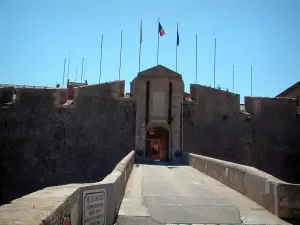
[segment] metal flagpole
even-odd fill
[[[75,82],[77,82],[77,67],[76,70]]]
[[[100,62],[100,68],[99,81],[99,85],[101,81],[101,74],[102,70],[101,72],[102,68],[102,51],[103,39],[103,35],[102,33],[101,45],[101,49]]]
[[[140,30],[140,41],[139,56],[139,73],[140,71],[140,64],[141,52],[142,38],[142,21],[141,19]]]
[[[81,78],[81,82],[82,84],[83,72],[83,67],[84,63],[84,59],[83,57],[82,64],[82,69]]]
[[[252,65],[251,67],[251,97],[252,95]]]
[[[216,64],[216,40],[215,38],[215,43],[214,56],[214,89],[215,87],[215,78]]]
[[[70,60],[70,56],[71,52],[69,52],[69,56],[68,67],[68,72],[67,79],[69,79],[69,72]]]
[[[234,94],[234,65],[232,65],[233,69],[233,76],[232,74],[233,78],[232,85],[232,90]]]
[[[177,71],[177,56],[178,50],[179,40],[178,27],[178,22],[177,24],[177,33],[176,46],[176,73]]]
[[[122,46],[122,32],[123,32],[121,29],[121,40],[120,53],[120,59],[119,72],[119,80],[120,80],[121,66],[121,60]]]
[[[66,59],[64,59],[64,69],[63,76],[62,89],[64,87],[64,83],[65,69]]]
[[[159,50],[159,22],[160,22],[158,18],[158,40],[157,53],[157,66],[158,64]]]
[[[198,63],[197,58],[197,33],[196,35],[196,76],[195,83],[197,84],[198,83],[197,78],[197,61]]]
[[[86,61],[85,59],[85,63],[84,76],[84,82],[86,79]]]

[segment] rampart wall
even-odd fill
[[[252,166],[271,174],[279,178],[289,182],[300,183],[300,166],[299,168],[300,155],[299,151],[300,147],[300,116],[296,115],[297,107],[296,99],[280,98],[267,98],[245,97],[245,110],[240,110],[239,101],[239,95],[232,93],[199,85],[191,85],[191,94],[195,100],[191,102],[186,102],[184,106],[184,150],[191,153],[200,154],[224,160]]]
[[[135,103],[129,99],[123,99],[119,97],[124,85],[124,81],[75,88],[75,98],[72,104],[64,104],[67,89],[27,88],[18,88],[15,92],[15,102],[2,105],[0,111],[0,177],[0,204],[6,203],[11,200],[42,188],[49,186],[81,182],[92,182],[101,179],[107,175],[113,168],[134,146],[135,124]]]
[[[108,174],[119,160],[134,148],[135,130],[135,103],[129,98],[120,97],[124,91],[124,81],[93,85],[75,88],[74,101],[67,101],[67,89],[43,88],[18,88],[8,87],[0,89],[0,204],[34,191],[49,186],[80,182],[91,182],[101,179]],[[240,109],[240,95],[199,85],[191,85],[191,94],[195,100],[184,104],[184,131],[183,135],[185,151],[212,157],[255,167],[288,182],[300,183],[299,153],[300,145],[300,116],[296,114],[296,99],[280,98],[267,98],[245,97],[245,110]]]

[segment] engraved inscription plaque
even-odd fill
[[[82,224],[85,225],[105,225],[106,223],[105,219],[106,217],[106,189],[93,189],[95,190],[91,190],[83,191],[83,220]]]

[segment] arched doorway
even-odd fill
[[[160,127],[156,127],[154,128],[150,128],[147,130],[146,143],[146,159],[149,160],[154,160],[167,161],[168,159],[169,138],[169,133],[167,129]]]

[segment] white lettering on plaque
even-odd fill
[[[95,190],[91,190],[83,191],[83,225],[105,225],[106,223],[105,219],[106,217],[106,189],[93,189]]]

